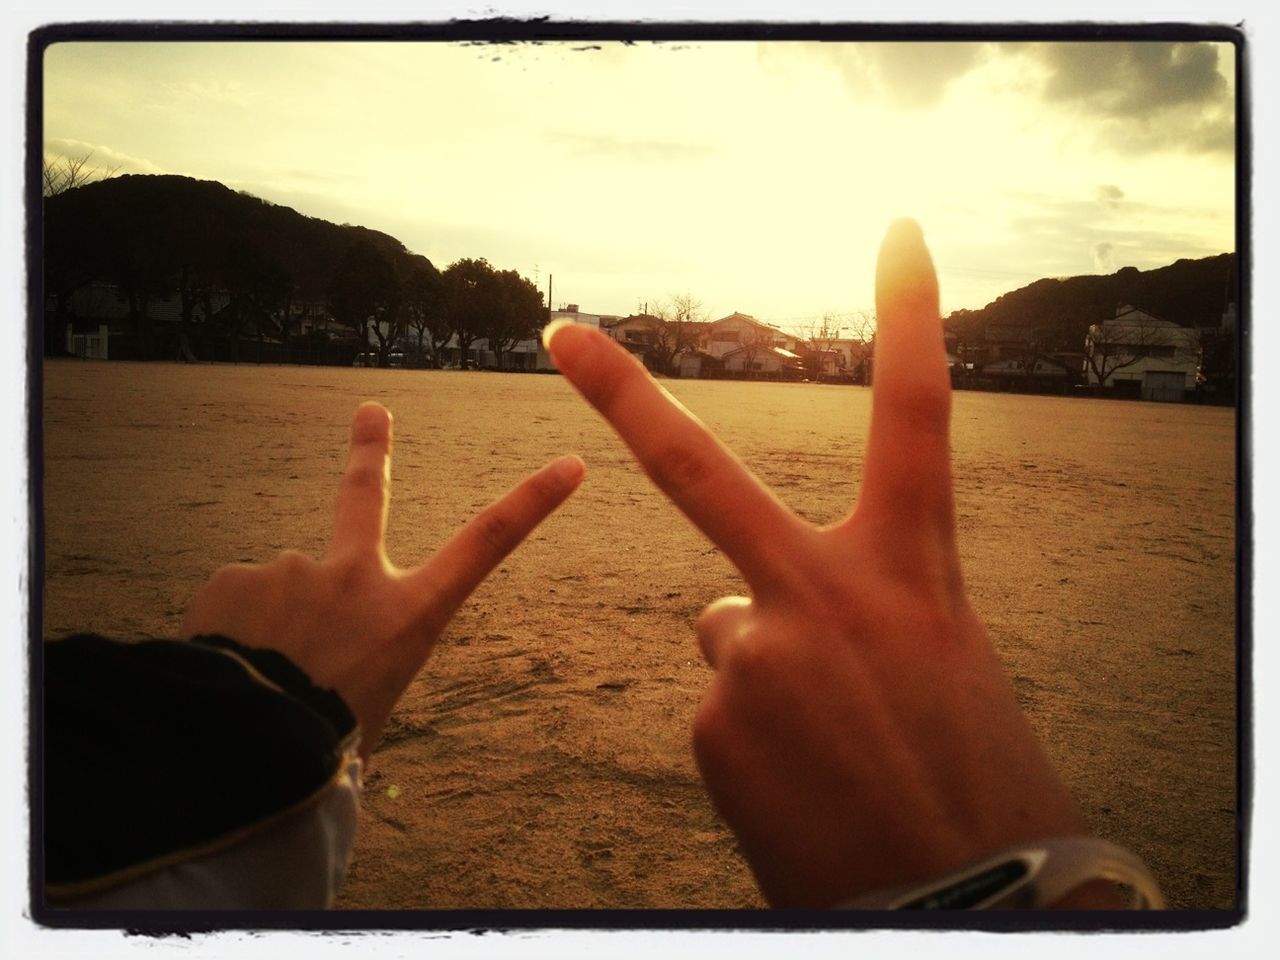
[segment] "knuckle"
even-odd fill
[[[299,578],[309,573],[313,565],[313,561],[298,550],[286,550],[278,555],[274,563],[281,573],[290,578]]]
[[[385,470],[370,464],[358,464],[348,468],[343,477],[343,486],[349,490],[372,493],[380,492],[385,488],[386,480]]]
[[[896,391],[892,401],[896,417],[910,432],[946,438],[948,434],[951,405],[951,396],[948,388],[921,388],[908,390]]]
[[[594,403],[607,420],[622,407],[622,397],[627,380],[625,376],[610,375],[602,370],[591,385],[591,395]]]
[[[200,591],[206,594],[229,592],[242,588],[251,574],[259,569],[256,565],[244,564],[230,564],[216,569]]]
[[[657,484],[665,489],[689,489],[705,485],[715,472],[719,450],[718,445],[710,435],[700,431],[692,435],[669,440],[659,447],[650,467],[650,474]]]
[[[539,506],[559,500],[563,494],[564,486],[557,478],[541,470],[529,478],[527,488],[533,499]]]
[[[513,547],[518,538],[516,526],[508,516],[497,511],[478,516],[474,521],[474,533],[482,545],[493,553],[505,553]]]

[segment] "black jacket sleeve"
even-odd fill
[[[355,720],[337,693],[315,687],[301,670],[279,652],[247,648],[225,637],[199,637],[189,642],[168,641],[118,642],[83,633],[44,645],[44,708],[42,722],[44,862],[46,889],[54,892],[168,858],[240,833],[321,791],[342,766],[357,737]]]

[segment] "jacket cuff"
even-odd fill
[[[69,894],[109,888],[123,881],[235,844],[321,796],[347,768],[359,736],[353,716],[336,692],[316,688],[303,671],[278,652],[248,648],[225,637],[202,637],[196,642],[157,640],[121,644],[87,633],[44,645],[43,797],[45,890],[51,901]]]

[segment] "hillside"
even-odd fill
[[[233,190],[217,182],[174,176],[132,175],[98,181],[45,200],[46,223],[45,252],[51,282],[58,282],[57,268],[109,276],[123,273],[136,279],[153,278],[158,285],[185,272],[205,274],[213,281],[243,265],[237,261],[253,259],[286,273],[298,297],[321,300],[342,257],[353,244],[365,242],[393,261],[411,256],[398,239],[360,226],[338,225]]]
[[[1118,304],[1129,304],[1158,317],[1186,326],[1218,326],[1227,302],[1237,298],[1236,254],[1222,254],[1197,260],[1184,259],[1167,266],[1143,272],[1128,266],[1108,276],[1090,275],[1059,279],[1042,279],[1003,295],[979,310],[957,310],[945,318],[946,327],[966,343],[982,342],[987,327],[994,324],[1034,328],[1049,340],[1058,340],[1064,347],[1082,344],[1089,325],[1111,316]]]
[[[270,331],[286,338],[303,304],[323,304],[343,320],[361,324],[368,316],[434,284],[440,275],[427,258],[409,253],[397,238],[359,226],[333,224],[231,189],[219,183],[180,176],[121,176],[87,184],[44,199],[44,258],[46,293],[45,354],[60,354],[70,296],[91,281],[111,282],[127,307],[135,340],[128,355],[143,359],[174,353],[175,345],[158,342],[146,306],[160,297],[180,301],[184,331],[192,333],[196,315],[211,316],[218,295],[229,304],[199,330],[203,355],[216,355],[215,339],[234,360],[244,330]]]

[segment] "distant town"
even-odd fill
[[[553,372],[554,366],[538,340],[542,327],[559,318],[594,327],[613,337],[657,375],[678,378],[724,378],[867,385],[874,379],[875,317],[867,311],[828,315],[791,330],[741,311],[710,320],[692,293],[672,295],[646,311],[626,316],[595,312],[568,302],[553,310],[531,280],[478,259],[461,259],[442,271],[385,233],[313,219],[211,182],[179,177],[114,177],[93,182],[50,183],[45,173],[44,355],[90,359],[343,365],[388,368]],[[1234,404],[1238,348],[1235,256],[1225,254],[1144,272],[1128,267],[1112,275],[1042,280],[1006,295],[979,311],[957,311],[943,319],[947,359],[955,388]]]

